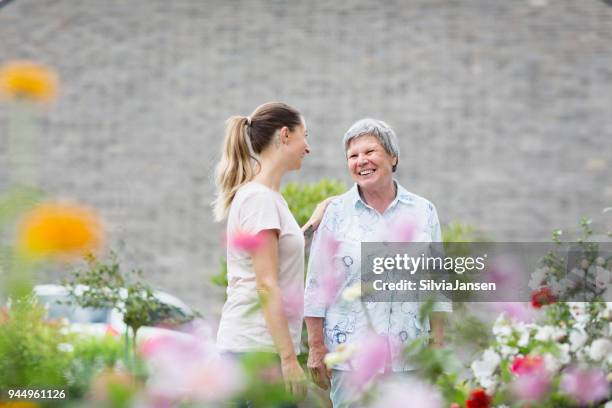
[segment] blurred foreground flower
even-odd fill
[[[244,232],[237,231],[228,237],[227,243],[229,247],[242,251],[251,253],[257,251],[262,247],[265,242],[263,236],[259,234],[251,234]]]
[[[491,396],[488,395],[484,389],[476,389],[471,392],[466,402],[466,408],[487,408],[491,407],[492,400]]]
[[[512,319],[516,321],[523,322],[531,322],[535,320],[537,316],[536,311],[527,304],[520,302],[495,302],[491,304],[491,308],[497,312],[502,313]]]
[[[595,369],[588,369],[573,367],[565,371],[561,379],[560,385],[562,390],[574,398],[582,405],[584,405],[599,401],[609,395],[609,387],[606,376],[601,370]]]
[[[18,244],[20,248],[26,255],[37,258],[42,257],[53,257],[64,260],[74,259],[100,250],[102,246],[104,237],[101,219],[93,210],[76,204],[58,203],[45,203],[35,207],[25,215],[19,226],[18,235]]]
[[[534,308],[538,309],[545,305],[551,304],[557,301],[557,297],[552,294],[551,290],[547,287],[543,287],[538,290],[532,293],[531,299],[531,303]]]
[[[357,347],[354,345],[341,344],[336,347],[336,351],[327,354],[324,358],[324,362],[326,366],[330,369],[332,369],[334,365],[338,364],[343,363],[351,359],[357,351]]]
[[[20,99],[45,103],[53,101],[57,95],[58,83],[57,75],[50,69],[42,65],[29,61],[14,61],[6,64],[0,68],[0,96],[10,100],[16,100]]]
[[[228,400],[244,389],[245,383],[245,376],[238,362],[219,353],[210,339],[203,338],[197,334],[181,336],[160,336],[141,343],[140,350],[141,355],[151,368],[151,375],[146,386],[148,395],[155,400],[168,401],[186,401],[209,403],[217,403]]]
[[[510,369],[512,373],[513,373],[519,376],[526,374],[531,374],[543,368],[544,361],[541,356],[528,356],[523,357],[516,357],[513,361]]]
[[[546,371],[544,358],[541,356],[532,356],[528,355],[523,357],[516,357],[511,364],[510,371],[517,376],[517,377],[511,385],[511,389],[514,395],[523,401],[530,401],[537,402],[549,392],[551,385],[551,374]]]
[[[354,388],[358,390],[364,390],[370,381],[383,372],[391,364],[391,346],[388,338],[373,332],[368,332],[359,343],[357,347],[358,351],[351,362],[353,369],[350,373],[349,377],[349,381]]]
[[[394,380],[386,382],[379,389],[379,397],[372,406],[374,408],[403,408],[409,406],[423,408],[442,408],[444,405],[444,401],[439,391],[430,385],[420,381],[411,379],[404,379],[402,380]]]

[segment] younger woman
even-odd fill
[[[308,223],[301,230],[279,191],[282,178],[288,171],[300,169],[304,157],[310,150],[306,139],[307,131],[303,116],[295,109],[283,103],[267,103],[260,106],[248,117],[234,116],[228,119],[222,157],[216,172],[218,192],[214,205],[216,220],[220,221],[227,216],[227,234],[229,243],[227,251],[228,283],[227,299],[223,309],[216,342],[221,350],[233,353],[264,351],[278,353],[283,378],[287,389],[299,399],[306,395],[306,377],[297,359],[303,319],[303,308],[299,306],[304,292],[304,230],[315,229],[323,215],[325,204],[319,205]],[[231,246],[232,237],[250,237],[248,246]],[[298,307],[287,307],[297,301]]]

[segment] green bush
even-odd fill
[[[309,219],[317,204],[330,196],[337,195],[344,193],[347,189],[345,184],[336,180],[324,179],[317,183],[301,183],[293,182],[288,184],[283,188],[281,193],[287,202],[290,210],[300,226],[304,225]]]
[[[110,370],[123,358],[124,352],[123,345],[121,340],[109,335],[102,337],[82,337],[74,342],[74,346],[73,359],[66,370],[65,376],[69,386],[68,392],[71,398],[79,398],[84,397],[93,379],[98,375],[106,370]]]
[[[64,375],[72,360],[72,342],[74,335],[67,332],[64,325],[56,321],[44,321],[45,308],[38,304],[34,296],[12,299],[10,307],[3,310],[0,320],[0,390],[32,388],[63,388],[68,383]]]

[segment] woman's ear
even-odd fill
[[[287,142],[289,138],[289,128],[285,126],[286,127],[282,127],[279,134],[279,138],[281,143],[287,143]]]

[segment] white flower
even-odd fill
[[[492,377],[501,360],[500,356],[492,349],[488,348],[484,352],[481,360],[474,360],[471,366],[473,372],[475,376],[479,382],[483,387],[488,388],[494,385],[494,381]]]
[[[560,282],[556,280],[550,282],[549,287],[553,295],[558,297],[558,296],[562,295],[563,288]]]
[[[521,347],[525,347],[529,344],[530,334],[528,330],[524,330],[526,331],[522,331],[520,334],[519,340],[517,341],[517,345]]]
[[[476,360],[472,363],[471,367],[478,382],[488,390],[494,390],[496,386],[496,378],[493,374],[497,368],[501,360],[500,356],[492,349],[490,348],[484,351],[482,360]]]
[[[607,359],[609,363],[612,362],[612,343],[609,339],[601,338],[593,341],[590,348],[589,357],[593,360],[597,362]]]
[[[342,363],[350,360],[357,350],[357,346],[350,344],[342,344],[337,347],[335,352],[329,353],[324,357],[324,363],[328,368],[332,368],[334,365]]]
[[[580,264],[581,268],[585,270],[587,270],[590,264],[588,260],[587,259],[583,259]]]
[[[603,289],[607,288],[610,283],[612,272],[600,266],[597,266],[595,270],[595,279],[596,287],[599,289]]]
[[[519,351],[519,349],[517,348],[508,346],[504,344],[500,346],[500,353],[502,357],[506,358],[517,355]]]
[[[558,348],[559,352],[558,360],[563,364],[567,364],[571,361],[570,350],[570,345],[566,343],[560,343],[562,344],[558,344]]]
[[[58,345],[58,349],[59,351],[68,353],[74,351],[74,347],[72,344],[68,343],[61,343],[59,344]]]
[[[602,257],[600,256],[599,258],[598,256],[595,262],[598,266],[605,266],[606,262],[606,260]]]
[[[550,353],[546,353],[543,357],[544,357],[544,363],[546,368],[548,372],[556,372],[561,368],[562,364],[557,357],[556,357]]]
[[[588,339],[587,333],[583,329],[579,328],[571,331],[569,338],[570,344],[570,349],[575,352],[584,346],[584,345]]]
[[[498,342],[504,343],[507,339],[512,333],[512,329],[509,325],[504,315],[503,314],[498,317],[493,326],[492,330],[493,334],[497,337]]]
[[[548,269],[549,268],[546,267],[542,268],[538,268],[532,273],[531,278],[528,284],[530,288],[535,290],[539,289],[542,284],[546,278],[546,277],[548,273]]]
[[[609,401],[605,404],[604,408],[612,408],[612,400]]]
[[[361,286],[360,282],[356,283],[350,287],[344,290],[342,294],[342,298],[346,301],[351,302],[361,297]]]
[[[583,302],[567,302],[570,312],[577,323],[582,325],[589,320],[589,316],[587,313],[587,303]]]
[[[562,339],[566,336],[565,330],[559,327],[551,326],[547,325],[538,327],[535,339],[541,341],[558,341]]]
[[[605,308],[601,310],[599,316],[601,319],[608,320],[612,320],[612,302],[606,302],[606,304]]]

